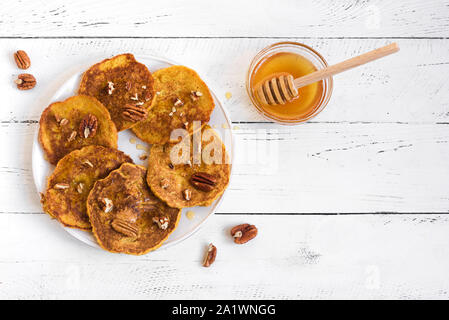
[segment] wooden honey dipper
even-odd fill
[[[263,103],[271,105],[284,104],[291,101],[298,96],[298,91],[297,89],[318,81],[325,79],[334,75],[367,63],[399,51],[398,43],[393,43],[388,45],[368,52],[314,72],[299,78],[294,79],[292,75],[288,73],[279,73],[273,74],[265,78],[255,85],[255,91],[257,98]]]

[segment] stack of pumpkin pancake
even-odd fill
[[[46,190],[42,197],[43,210],[66,227],[92,231],[100,246],[108,251],[139,255],[144,254],[159,247],[177,227],[182,207],[208,206],[223,193],[229,182],[230,172],[229,160],[223,143],[207,123],[214,108],[214,100],[208,88],[195,71],[183,66],[173,66],[158,70],[152,74],[145,65],[138,62],[132,54],[122,54],[93,65],[83,74],[77,95],[48,106],[41,115],[39,133],[39,139],[47,160],[56,166],[53,173],[48,177]],[[118,132],[131,129],[140,139],[152,145],[147,168],[134,164],[131,158],[117,148]],[[180,128],[184,134],[178,140],[171,138],[171,133]],[[194,146],[196,151],[203,149],[202,156],[194,152]]]

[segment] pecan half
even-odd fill
[[[143,120],[147,117],[147,110],[143,107],[139,105],[137,105],[127,104],[124,108],[122,115],[125,119],[133,122],[137,122]]]
[[[256,237],[258,232],[257,228],[253,225],[247,224],[236,225],[230,232],[232,237],[234,237],[234,242],[238,244],[243,244],[251,240]]]
[[[17,65],[20,69],[27,69],[29,68],[31,64],[30,59],[26,52],[22,50],[18,50],[18,51],[14,53],[14,58]]]
[[[116,231],[128,237],[137,237],[138,233],[138,230],[136,226],[122,219],[116,218],[111,222],[111,227]]]
[[[98,122],[97,117],[91,114],[87,114],[83,119],[80,124],[79,129],[79,133],[81,137],[87,138],[95,136],[98,126]]]
[[[167,217],[153,217],[152,221],[157,224],[160,229],[165,230],[168,228],[169,222],[169,218]]]
[[[215,261],[217,253],[217,249],[211,242],[208,247],[203,261],[203,265],[204,267],[208,267]]]
[[[16,83],[18,89],[21,90],[28,90],[34,88],[37,82],[34,76],[30,74],[19,74],[17,78],[14,82]]]
[[[191,185],[195,187],[197,189],[202,191],[207,192],[211,191],[216,184],[217,180],[216,176],[203,172],[199,172],[195,173],[191,176],[190,181]]]

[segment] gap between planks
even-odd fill
[[[302,125],[309,124],[351,124],[349,125],[356,124],[368,124],[366,125],[375,124],[388,124],[409,125],[427,125],[431,124],[440,125],[448,125],[449,122],[423,122],[415,121],[417,122],[410,121],[406,122],[400,121],[309,121]],[[0,122],[2,124],[37,124],[40,122],[37,120],[4,120]],[[233,121],[231,122],[233,125],[246,124],[272,124],[277,125],[277,123],[269,121]],[[280,126],[280,128],[284,128],[284,126]]]
[[[389,212],[385,211],[385,212],[379,211],[381,212],[363,212],[359,213],[347,212],[322,212],[318,213],[310,212],[285,213],[269,212],[262,213],[254,212],[247,212],[243,213],[239,212],[216,212],[213,214],[220,215],[234,215],[267,216],[274,216],[272,215],[281,216],[340,216],[367,216],[374,215],[378,216],[399,215],[449,215],[449,212]],[[0,212],[0,214],[11,215],[35,215],[46,214],[43,212]]]
[[[278,39],[282,40],[295,39],[318,40],[397,40],[448,40],[449,37],[432,37],[428,36],[424,37],[415,37],[411,36],[407,37],[390,37],[386,36],[384,37],[380,36],[376,37],[348,37],[344,36],[338,37],[318,37],[296,36],[224,36],[0,36],[0,39],[252,39]]]

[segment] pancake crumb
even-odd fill
[[[232,97],[232,93],[230,92],[226,92],[225,95],[226,99],[228,100]]]
[[[140,150],[144,150],[148,151],[145,145],[139,144],[137,144],[136,147],[136,149]]]
[[[132,137],[132,138],[129,139],[129,142],[132,144],[134,144],[138,141],[136,139]]]
[[[194,219],[195,215],[195,212],[190,210],[186,212],[186,217],[190,220]]]

